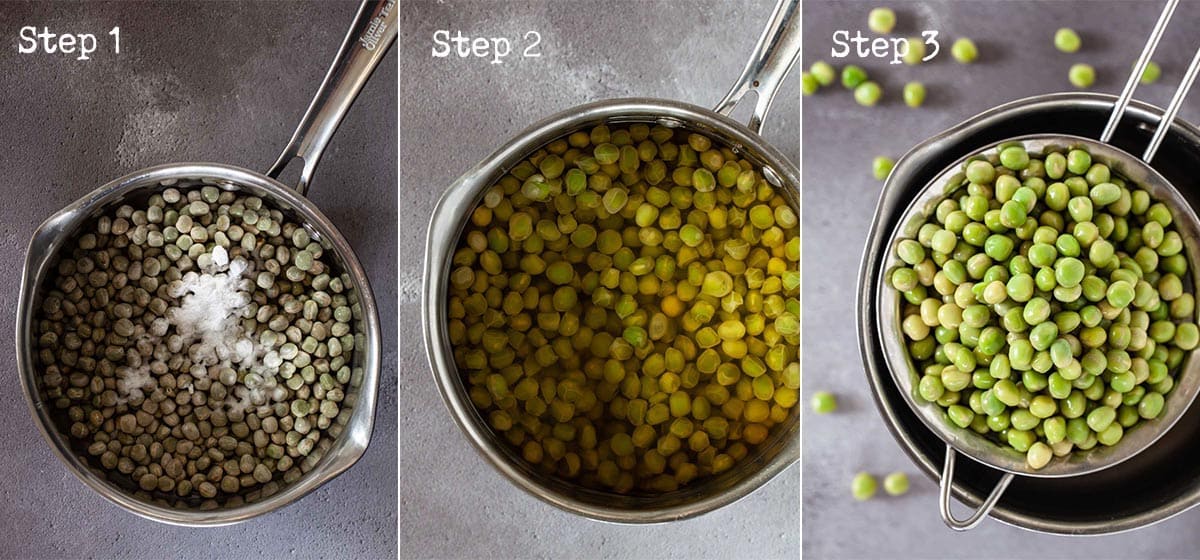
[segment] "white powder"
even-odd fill
[[[226,398],[225,404],[230,412],[245,413],[253,409],[253,404],[251,394],[251,390],[243,386],[236,386],[233,390],[230,396]]]
[[[118,402],[123,404],[130,398],[142,399],[145,395],[144,391],[154,389],[156,385],[156,380],[147,364],[137,368],[127,367],[121,367],[116,370]]]
[[[264,347],[242,328],[241,320],[244,310],[251,300],[251,266],[241,257],[230,260],[226,250],[218,245],[212,252],[212,266],[200,273],[188,272],[170,295],[180,300],[178,306],[167,310],[167,320],[182,340],[194,365],[209,366],[210,378],[215,382],[222,367],[243,371],[251,381],[233,388],[225,403],[231,411],[246,412],[268,403],[268,399],[277,401],[287,397],[275,378],[283,361],[275,350]]]
[[[239,258],[229,262],[227,272],[224,265],[218,265],[215,258],[211,269],[200,274],[191,271],[183,277],[179,286],[170,295],[180,299],[180,305],[167,311],[167,320],[190,349],[189,353],[194,363],[202,365],[237,364],[249,368],[254,358],[253,343],[248,353],[246,344],[238,344],[244,339],[240,322],[241,311],[251,300],[243,274],[248,268],[247,262]]]
[[[225,248],[217,244],[212,251],[212,262],[215,269],[219,270],[223,269],[230,264],[229,256]]]
[[[224,248],[217,246],[212,251],[212,265],[200,272],[189,272],[168,292],[171,297],[178,299],[178,304],[166,311],[165,318],[155,319],[139,342],[155,346],[162,345],[171,328],[180,338],[179,343],[193,363],[188,373],[193,379],[208,378],[214,383],[219,382],[220,372],[229,368],[240,372],[243,381],[232,388],[224,403],[229,411],[248,413],[285,399],[288,393],[276,377],[284,361],[276,349],[258,343],[253,334],[244,332],[241,320],[251,299],[253,270],[251,264],[239,257],[232,259]],[[131,398],[144,398],[147,392],[158,393],[157,381],[149,366],[144,364],[137,367],[124,366],[117,370],[118,402],[125,403]],[[178,388],[194,394],[195,386],[190,382]]]

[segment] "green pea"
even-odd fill
[[[913,81],[905,84],[902,94],[905,104],[912,108],[920,107],[924,102],[926,95],[926,87],[920,82]]]
[[[1044,243],[1036,243],[1028,249],[1028,258],[1031,265],[1040,268],[1053,266],[1058,255],[1056,248],[1052,245]]]
[[[1161,414],[1165,401],[1163,395],[1157,392],[1150,392],[1145,395],[1138,404],[1137,408],[1139,416],[1146,419],[1155,419]]]
[[[946,410],[950,421],[961,428],[967,428],[974,419],[975,413],[969,408],[959,405],[952,405]]]
[[[955,366],[949,366],[943,369],[941,378],[944,388],[948,391],[956,392],[962,390],[971,385],[972,378],[970,374],[961,370]],[[969,351],[964,352],[959,352],[958,354],[970,355]]]
[[[997,327],[986,327],[981,331],[977,345],[977,349],[984,354],[988,356],[993,356],[999,353],[1004,346],[1005,342],[1003,330]]]
[[[1073,257],[1064,257],[1057,260],[1055,264],[1055,279],[1058,285],[1069,288],[1079,285],[1082,280],[1085,273],[1086,269],[1082,262]]]
[[[842,69],[841,77],[842,85],[847,89],[853,90],[863,83],[867,81],[868,77],[866,72],[862,68],[855,65],[848,65]]]
[[[1111,446],[1116,445],[1118,441],[1122,438],[1124,430],[1119,423],[1113,422],[1105,430],[1098,432],[1096,436],[1099,443],[1106,446]]]
[[[1162,256],[1167,257],[1177,255],[1182,251],[1183,245],[1182,240],[1177,232],[1173,231],[1169,231],[1164,236],[1163,240],[1157,249],[1157,253]]]
[[[918,37],[908,37],[906,41],[907,50],[903,55],[904,62],[909,65],[916,65],[921,63],[926,56],[926,46],[924,40]]]
[[[1110,387],[1115,391],[1123,394],[1128,393],[1133,390],[1137,382],[1135,374],[1131,371],[1127,371],[1122,373],[1114,374],[1109,383]]]
[[[1028,431],[1033,430],[1036,426],[1040,424],[1040,419],[1033,414],[1030,410],[1018,408],[1010,413],[1010,420],[1012,428],[1022,431]]]
[[[564,285],[569,283],[575,278],[575,271],[573,266],[569,263],[563,261],[559,261],[549,265],[545,270],[545,274],[548,279],[555,284],[560,285]]]
[[[907,493],[910,485],[909,480],[906,474],[902,472],[895,472],[888,475],[884,478],[883,485],[885,492],[893,496],[899,496]]]
[[[926,402],[936,402],[945,392],[944,386],[939,376],[931,375],[924,375],[920,380],[918,384],[918,393]]]
[[[608,143],[601,143],[595,147],[592,154],[596,161],[603,165],[608,165],[616,163],[620,157],[620,148],[614,144]]]
[[[1067,155],[1067,169],[1071,172],[1080,175],[1085,174],[1092,164],[1092,159],[1090,155],[1087,151],[1079,149],[1071,149]]]
[[[1058,333],[1057,325],[1054,322],[1046,321],[1035,326],[1030,332],[1029,337],[1029,341],[1035,350],[1047,350],[1057,337]]]
[[[1003,261],[1008,259],[1014,247],[1012,239],[1007,236],[997,234],[993,234],[988,237],[984,245],[985,254],[997,261]]]
[[[1093,216],[1093,205],[1091,199],[1081,196],[1074,196],[1068,203],[1068,211],[1072,219],[1077,222],[1090,222]]]
[[[1066,399],[1070,394],[1072,387],[1070,380],[1062,376],[1061,372],[1054,372],[1047,377],[1047,387],[1051,397],[1055,399]]]
[[[818,91],[820,84],[816,77],[808,72],[802,72],[801,76],[802,94],[806,96],[810,96],[814,94]]]
[[[954,249],[957,243],[957,238],[953,232],[946,230],[938,230],[932,237],[930,246],[934,251],[945,254],[951,253]]]
[[[1021,273],[1011,277],[1005,287],[1007,296],[1020,303],[1028,302],[1032,297],[1034,293],[1034,280],[1029,274]],[[989,303],[1001,303],[998,301]]]
[[[1087,425],[1093,432],[1101,432],[1110,426],[1116,418],[1116,412],[1114,408],[1107,406],[1100,406],[1091,411],[1087,416]]]
[[[1123,280],[1119,280],[1109,285],[1106,292],[1106,299],[1109,304],[1116,308],[1123,308],[1129,305],[1133,301],[1135,293],[1134,288],[1129,282]]]
[[[1062,178],[1065,174],[1067,170],[1067,161],[1065,156],[1058,152],[1052,152],[1046,156],[1044,162],[1045,170],[1047,177],[1057,180]],[[1055,183],[1048,186],[1047,191],[1048,199],[1052,188],[1059,184],[1065,191],[1065,185],[1059,183]],[[1053,209],[1061,211],[1062,207]],[[1064,205],[1066,200],[1063,200]]]
[[[1073,30],[1069,28],[1060,28],[1055,32],[1054,41],[1055,48],[1064,53],[1073,53],[1079,50],[1081,44],[1081,40],[1078,34]]]
[[[1077,417],[1069,418],[1067,421],[1066,436],[1067,440],[1077,445],[1082,444],[1092,435],[1092,431],[1089,427],[1087,422],[1083,418]]]
[[[1029,431],[1010,429],[1007,433],[1007,440],[1010,446],[1020,452],[1027,452],[1033,446],[1036,441],[1036,435]]]
[[[994,167],[988,162],[984,160],[974,160],[967,164],[966,171],[967,179],[973,183],[990,183],[994,180],[996,176]]]
[[[886,179],[895,165],[895,161],[891,158],[884,156],[878,156],[873,159],[872,164],[873,175],[876,180],[882,181]]]
[[[1004,203],[1012,200],[1017,191],[1022,187],[1021,183],[1018,178],[1006,172],[1004,173],[998,173],[995,179],[995,197],[999,202]]]
[[[877,491],[877,483],[874,477],[869,474],[864,472],[860,472],[853,477],[851,484],[851,489],[854,499],[861,501],[865,501],[871,499]]]
[[[727,272],[721,271],[712,271],[704,275],[701,292],[712,297],[723,297],[731,292],[733,288],[733,279]]]
[[[693,171],[692,182],[693,187],[699,192],[710,192],[716,188],[717,182],[715,177],[712,172],[704,168],[699,168]]]
[[[985,246],[987,238],[992,234],[985,225],[974,222],[966,224],[962,229],[961,236],[964,241],[973,246]]]
[[[833,84],[836,77],[834,67],[823,61],[817,61],[810,66],[810,73],[821,86],[828,86]]]
[[[1177,326],[1173,339],[1173,343],[1179,348],[1185,351],[1189,351],[1195,348],[1200,341],[1200,330],[1195,323],[1182,323]]]
[[[951,53],[953,58],[957,61],[964,64],[968,64],[976,60],[978,54],[978,50],[975,44],[971,39],[965,38],[959,38],[951,45]]]
[[[824,391],[818,391],[813,394],[811,404],[813,411],[818,414],[828,414],[834,412],[837,407],[836,397],[831,393]]]
[[[891,32],[896,22],[896,16],[894,11],[889,8],[882,7],[873,9],[869,12],[868,19],[868,27],[873,31],[880,34],[887,34]]]
[[[854,99],[859,105],[866,106],[875,106],[882,96],[882,90],[878,83],[871,81],[865,81],[854,88]]]
[[[1050,315],[1052,309],[1049,303],[1044,299],[1040,297],[1034,297],[1029,300],[1022,309],[1022,318],[1027,325],[1037,325],[1045,321]]]
[[[1014,307],[1005,312],[1001,321],[1003,327],[1010,332],[1023,332],[1028,328],[1028,324],[1023,320],[1023,308],[1019,307]]]
[[[1025,169],[1029,165],[1030,159],[1026,150],[1021,146],[1010,146],[1000,151],[999,156],[999,160],[1004,167],[1017,171]]]
[[[1071,66],[1068,73],[1068,78],[1070,83],[1078,88],[1086,88],[1091,86],[1095,80],[1095,69],[1090,65],[1082,63],[1078,63]]]
[[[1023,225],[1027,217],[1027,213],[1023,204],[1014,200],[1010,200],[1002,205],[1001,209],[1000,220],[1002,225],[1011,228],[1017,228]]]
[[[1060,416],[1056,416],[1043,420],[1042,425],[1047,442],[1052,445],[1056,444],[1066,439],[1067,435],[1067,420]]]
[[[1053,453],[1050,447],[1044,443],[1040,442],[1036,442],[1028,446],[1026,458],[1027,465],[1032,469],[1037,470],[1046,466],[1053,457]]]
[[[897,247],[897,255],[906,263],[910,265],[916,265],[925,260],[926,254],[923,247],[917,242],[910,239],[900,241]]]

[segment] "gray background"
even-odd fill
[[[1160,10],[1161,2],[887,2],[898,14],[897,36],[912,36],[925,29],[939,29],[943,52],[924,66],[889,66],[876,60],[856,61],[884,86],[884,101],[875,108],[861,108],[839,84],[804,100],[804,145],[805,393],[826,389],[837,394],[840,406],[836,415],[820,416],[805,412],[804,548],[805,558],[1194,558],[1200,545],[1200,509],[1155,526],[1115,537],[1073,538],[1039,535],[988,520],[971,532],[957,535],[945,527],[937,513],[936,484],[922,475],[892,439],[874,405],[862,371],[853,322],[855,287],[860,258],[881,184],[871,176],[871,159],[877,155],[899,156],[920,141],[994,105],[1027,96],[1071,89],[1066,77],[1069,65],[1081,61],[1095,65],[1098,78],[1093,90],[1118,94]],[[803,67],[823,58],[840,68],[851,60],[830,58],[834,29],[864,30],[868,12],[878,2],[805,2]],[[1164,107],[1197,45],[1194,31],[1200,23],[1200,2],[1183,2],[1154,59],[1162,65],[1163,77],[1155,85],[1139,87],[1138,97]],[[897,470],[907,470],[913,483],[911,493],[899,499],[881,495],[863,504],[850,497],[850,479],[861,469],[881,475]],[[966,34],[976,41],[981,55],[973,66],[958,65],[948,54],[951,41]],[[1063,24],[1081,33],[1083,48],[1072,56],[1054,50],[1051,36]],[[930,91],[924,108],[910,109],[900,100],[900,89],[909,80],[922,80]],[[1194,123],[1200,116],[1200,99],[1193,95],[1181,115]]]
[[[6,333],[12,324],[26,243],[39,223],[63,206],[112,179],[146,166],[176,161],[217,161],[265,171],[289,138],[334,55],[357,9],[356,3],[335,2],[154,5],[146,3],[32,4],[9,2],[0,9],[0,151],[0,261],[0,325]],[[0,449],[0,558],[178,558],[317,557],[394,558],[396,554],[395,300],[396,54],[390,53],[350,113],[318,169],[310,195],[354,246],[372,281],[384,329],[383,380],[372,446],[356,467],[304,499],[276,513],[232,527],[200,530],[177,528],[142,520],[112,505],[77,481],[58,461],[38,433],[20,390],[11,345],[0,352]],[[48,25],[52,31],[103,34],[118,24],[122,32],[122,54],[96,53],[88,62],[57,55],[16,54],[19,27]]]
[[[614,97],[647,96],[671,98],[708,106],[716,103],[739,74],[772,9],[773,2],[682,1],[526,2],[412,1],[402,2],[401,207],[401,254],[400,284],[401,322],[407,341],[401,352],[400,382],[401,468],[401,554],[407,558],[796,558],[799,553],[800,468],[794,467],[741,502],[696,519],[666,525],[634,527],[599,523],[558,511],[518,490],[478,456],[442,405],[420,339],[419,280],[427,220],[438,196],[460,175],[535,121],[581,103]],[[541,59],[514,59],[498,66],[474,59],[435,59],[429,56],[435,29],[463,30],[464,34],[517,37],[532,29],[542,33]],[[777,99],[764,135],[795,162],[799,159],[799,88],[797,71]]]

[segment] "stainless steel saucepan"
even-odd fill
[[[377,309],[366,274],[348,243],[325,215],[304,197],[322,152],[359,92],[397,37],[396,0],[367,0],[361,5],[351,27],[306,114],[278,161],[266,175],[220,163],[176,163],[143,169],[106,184],[53,215],[38,228],[29,244],[17,312],[16,347],[22,386],[33,415],[46,441],[73,474],[107,499],[136,514],[152,520],[184,526],[209,526],[233,524],[270,512],[299,499],[346,470],[363,455],[371,437],[380,372],[380,329]],[[351,384],[345,399],[351,413],[329,427],[331,438],[323,439],[308,457],[298,463],[304,474],[292,483],[275,482],[223,501],[192,501],[164,495],[150,495],[117,476],[111,477],[70,440],[60,411],[44,400],[40,385],[40,373],[36,364],[35,312],[40,306],[43,290],[60,253],[80,231],[100,215],[127,201],[142,201],[168,187],[209,185],[258,197],[307,229],[334,259],[334,268],[350,277],[353,297],[357,297],[356,341]],[[297,157],[304,163],[296,187],[290,187],[275,179]]]
[[[586,104],[558,114],[531,126],[456,181],[443,196],[432,214],[427,241],[422,308],[426,350],[442,395],[452,415],[478,451],[509,480],[532,495],[561,509],[596,519],[629,523],[654,523],[693,517],[743,498],[800,459],[800,417],[796,413],[748,458],[720,476],[659,496],[629,496],[586,489],[535,470],[494,433],[472,403],[455,363],[447,329],[446,303],[452,254],[471,212],[488,188],[514,165],[546,144],[576,131],[602,124],[647,123],[706,134],[760,166],[766,179],[783,192],[799,216],[799,172],[784,156],[760,136],[761,126],[779,86],[800,54],[799,0],[779,0],[747,66],[726,97],[712,110],[681,102],[647,98],[619,99]],[[728,118],[735,105],[751,91],[757,96],[748,126]]]

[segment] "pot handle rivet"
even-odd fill
[[[747,127],[760,134],[763,122],[779,86],[790,69],[799,59],[801,49],[799,20],[800,16],[800,0],[779,0],[766,28],[756,45],[754,53],[735,84],[713,111],[729,116],[738,102],[748,93],[752,91],[756,93],[755,107]]]
[[[944,466],[939,485],[940,494],[939,503],[940,513],[946,525],[955,531],[967,531],[977,526],[990,512],[998,502],[1003,493],[1014,478],[1013,473],[1006,473],[1001,479],[981,506],[967,518],[962,520],[955,518],[951,510],[951,498],[956,456],[956,452],[951,446],[947,445]]]

